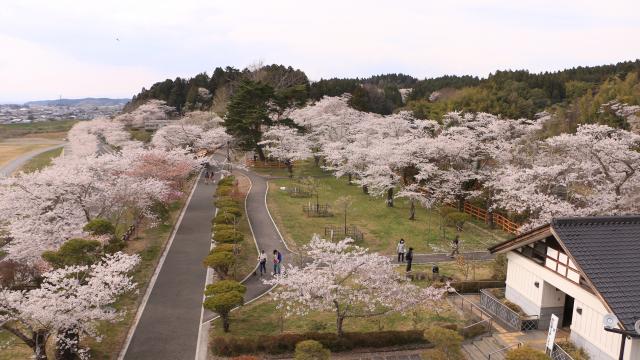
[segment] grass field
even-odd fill
[[[78,121],[76,120],[65,120],[61,121],[54,121],[38,122],[27,124],[0,124],[0,139],[3,139],[21,137],[27,135],[42,134],[46,133],[49,134],[53,133],[64,134]]]
[[[283,311],[276,308],[277,303],[268,295],[255,302],[245,306],[231,313],[231,331],[227,334],[223,334],[221,320],[213,320],[210,335],[241,336],[275,335],[284,332],[294,333],[315,331],[320,332],[335,332],[335,314],[328,312],[312,312],[304,316],[297,316],[285,317]],[[413,315],[407,314],[392,313],[388,315],[365,318],[349,318],[344,321],[344,331],[359,331],[366,332],[386,330],[408,330],[414,328]],[[453,323],[460,324],[465,321],[453,310],[446,307],[436,313],[427,311],[420,313],[417,319],[416,328],[420,329],[428,327],[436,323]]]
[[[257,263],[257,249],[250,228],[246,214],[246,210],[244,207],[244,197],[240,200],[244,213],[238,224],[238,231],[242,232],[244,236],[244,241],[240,243],[240,252],[237,257],[237,266],[233,268],[231,272],[236,280],[241,281],[250,273],[254,270]],[[250,184],[249,180],[245,176],[238,174],[234,174],[238,182],[238,186],[241,193],[245,194],[248,192]]]
[[[409,220],[409,203],[402,199],[396,199],[394,208],[387,207],[384,200],[364,194],[358,185],[349,185],[345,179],[338,179],[328,176],[309,163],[298,166],[298,174],[323,174],[318,179],[321,184],[319,195],[319,203],[332,206],[339,197],[347,195],[352,196],[353,202],[347,214],[347,223],[355,225],[364,233],[364,245],[370,249],[388,254],[394,253],[396,244],[400,238],[404,238],[408,246],[413,247],[417,253],[445,252],[450,250],[450,243],[455,235],[455,227],[446,227],[446,239],[440,229],[441,216],[436,212],[417,207],[415,220]],[[333,210],[335,216],[326,218],[307,218],[302,211],[303,206],[314,202],[315,198],[293,198],[279,188],[292,186],[293,182],[288,179],[272,179],[269,185],[268,206],[283,235],[287,241],[297,246],[308,243],[314,233],[324,236],[324,227],[328,225],[343,225],[343,212]],[[462,243],[461,251],[484,250],[489,246],[510,237],[509,235],[497,230],[491,230],[483,223],[476,221],[469,221],[460,235]]]
[[[32,151],[49,147],[60,143],[59,141],[37,138],[14,138],[10,139],[0,140],[0,166],[4,165],[16,158]]]
[[[22,166],[18,171],[29,173],[39,170],[45,167],[50,165],[53,159],[61,155],[63,148],[58,148],[56,149],[50,150],[40,154],[34,157]]]

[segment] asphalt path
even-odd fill
[[[200,177],[173,238],[149,296],[124,355],[125,360],[158,360],[195,359],[201,315],[203,291],[207,271],[201,262],[209,251],[211,243],[211,221],[215,212],[213,200],[216,184],[204,184],[204,179]]]

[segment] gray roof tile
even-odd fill
[[[596,288],[598,292],[602,295],[627,330],[633,330],[633,325],[635,321],[640,319],[640,216],[614,216],[608,217],[557,218],[552,221],[551,225],[561,241]]]

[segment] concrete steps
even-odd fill
[[[506,346],[501,343],[498,338],[492,336],[490,337],[486,337],[480,340],[474,341],[463,345],[463,352],[468,360],[487,360],[490,354],[495,353],[491,356],[491,360],[504,360],[506,352],[502,352],[494,353],[494,352],[504,348]]]

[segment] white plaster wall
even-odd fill
[[[544,281],[561,290],[565,293],[575,298],[574,311],[571,331],[576,333],[575,338],[592,345],[591,347],[583,346],[592,353],[592,359],[609,358],[617,359],[620,345],[620,335],[604,331],[603,326],[603,317],[608,311],[598,297],[572,282],[550,270],[518,254],[511,252],[507,254],[508,262],[507,278],[506,283],[507,289],[512,288],[538,306],[538,311],[543,302],[542,294]],[[628,360],[639,360],[640,347],[635,339],[632,350],[628,341]],[[511,298],[506,294],[508,299],[520,305],[517,301],[517,297]],[[535,280],[540,283],[539,289],[534,286]],[[577,313],[576,308],[582,308],[582,314]]]

